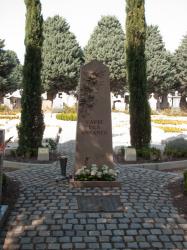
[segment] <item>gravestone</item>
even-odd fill
[[[40,161],[49,161],[49,149],[47,148],[40,148],[39,146],[38,151],[38,156],[37,160]]]
[[[175,94],[172,99],[173,99],[173,102],[172,107],[175,108],[180,108],[180,101],[181,97],[178,92],[179,91],[175,91]]]
[[[125,148],[125,161],[136,161],[136,149],[134,148]]]
[[[151,98],[149,98],[149,103],[151,110],[156,111],[157,109],[157,99],[155,99],[153,92],[151,95]]]
[[[95,164],[100,165],[105,164],[109,166],[109,167],[113,167],[112,135],[111,118],[110,86],[109,79],[109,71],[107,67],[97,60],[93,60],[93,61],[85,65],[81,69],[81,73],[79,94],[78,113],[77,129],[76,140],[76,150],[75,167],[75,171],[85,165],[90,166],[91,164]]]

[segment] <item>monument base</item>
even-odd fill
[[[107,187],[119,187],[119,188],[121,187],[121,183],[117,181],[78,181],[73,179],[68,183],[70,183],[70,187],[80,188],[95,187],[102,187],[100,188]]]

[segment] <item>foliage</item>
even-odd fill
[[[130,117],[130,127],[131,145],[136,148],[140,148],[148,146],[150,142],[151,138],[151,132],[150,111],[147,94],[146,71],[145,49],[146,29],[145,19],[144,0],[134,1],[130,0],[126,0],[126,11],[127,15],[126,22],[126,48],[127,70],[128,82],[129,86],[130,96],[130,103],[129,107]]]
[[[51,138],[47,138],[49,139],[45,139],[45,145],[43,142],[42,145],[49,148],[49,150],[56,150],[57,148],[57,142]]]
[[[183,174],[184,178],[184,191],[186,195],[187,193],[187,172],[186,170]]]
[[[0,113],[0,119],[7,119],[8,120],[19,119],[19,116],[13,114],[9,115],[1,115]]]
[[[140,158],[144,159],[145,160],[160,160],[161,156],[161,151],[159,149],[152,147],[151,148],[147,147],[144,147],[140,149],[137,149],[137,157]]]
[[[150,25],[152,26],[147,26],[146,31],[146,39],[145,52],[147,64],[147,78],[148,92],[151,93],[157,93],[159,96],[166,93],[174,87],[174,82],[175,84],[174,77],[176,72],[175,67],[174,60],[172,56],[165,48],[158,26],[156,26]]]
[[[96,164],[91,164],[93,165],[89,166],[90,167],[84,166],[76,171],[75,176],[75,180],[86,181],[94,181],[92,180],[101,181],[114,181],[116,178],[118,174],[118,171],[116,171],[110,168],[106,165],[97,166]]]
[[[0,115],[15,115],[21,112],[19,111],[21,110],[17,109],[11,110],[10,108],[5,105],[1,105],[0,103]]]
[[[160,114],[170,116],[187,116],[187,110],[185,111],[186,110],[181,110],[169,109],[165,109],[161,111]]]
[[[21,122],[18,129],[19,141],[18,153],[21,155],[27,155],[28,157],[33,155],[37,155],[37,150],[41,145],[43,134],[44,128],[43,115],[41,109],[41,79],[40,75],[41,71],[41,49],[43,40],[42,33],[42,29],[43,19],[41,15],[41,5],[39,0],[25,0],[26,7],[27,11],[26,16],[25,44],[26,48],[25,60],[23,70],[23,92],[21,102],[22,107],[21,118]]]
[[[70,107],[66,105],[64,105],[63,108],[63,113],[77,113],[77,109],[76,106]]]
[[[2,190],[3,192],[6,188],[7,184],[7,178],[5,174],[3,174],[2,177]]]
[[[187,124],[187,121],[185,120],[166,120],[160,119],[162,120],[155,120],[157,119],[151,121],[154,123],[160,124],[164,124],[165,126],[165,124],[178,125]]]
[[[179,157],[187,157],[187,140],[186,140],[183,138],[179,138],[174,140],[173,140],[167,143],[164,151],[164,154],[173,158],[174,157],[178,158]]]
[[[58,91],[62,91],[68,93],[73,90],[75,90],[79,80],[79,76],[80,68],[83,62],[83,53],[78,43],[74,34],[69,30],[70,28],[68,24],[65,19],[59,16],[55,16],[53,17],[49,17],[44,23],[44,32],[43,30],[44,39],[42,53],[42,60],[43,64],[42,71],[42,82],[44,90],[49,92],[53,97]]]
[[[180,91],[182,95],[182,100],[184,96],[184,100],[185,104],[186,104],[186,98],[185,98],[187,94],[187,35],[185,35],[178,49],[176,50],[175,55],[176,66],[176,70],[177,86]],[[183,107],[187,108],[187,106],[186,105]]]
[[[161,129],[166,133],[179,133],[185,131],[187,131],[187,129],[180,128],[174,127],[161,126],[157,127]]]
[[[77,113],[71,112],[73,113],[60,113],[56,115],[56,119],[59,120],[74,121],[78,120],[77,119]]]
[[[95,59],[102,62],[109,68],[110,76],[110,81],[111,91],[118,93],[124,93],[125,89],[126,78],[125,49],[124,47],[125,37],[123,30],[120,23],[116,17],[112,16],[104,16],[98,23],[89,40],[88,43],[84,49],[85,61],[89,62]]]
[[[16,54],[14,51],[6,50],[4,50],[4,41],[0,39],[0,98],[4,97],[6,94],[12,92],[16,90],[21,87],[22,73],[22,67],[20,64]]]

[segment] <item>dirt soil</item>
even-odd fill
[[[169,184],[168,187],[169,191],[170,191],[173,203],[173,205],[177,208],[178,208],[179,213],[184,216],[185,219],[187,219],[187,194],[184,194],[183,187],[183,182],[182,184],[181,180],[176,180],[178,181]]]
[[[8,177],[6,177],[6,183],[5,187],[3,187],[2,204],[8,205],[9,207],[10,210],[14,205],[19,195],[19,186],[20,186],[18,182]],[[12,171],[14,170],[10,170],[8,171]]]

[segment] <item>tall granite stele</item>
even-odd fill
[[[100,165],[105,164],[112,168],[113,166],[112,134],[111,119],[111,111],[110,92],[109,71],[107,67],[97,60],[94,60],[89,63],[85,65],[81,68],[81,73],[79,93],[78,114],[77,128],[76,141],[76,150],[75,167],[75,171],[76,171],[83,166],[90,166],[91,164],[95,164]]]

